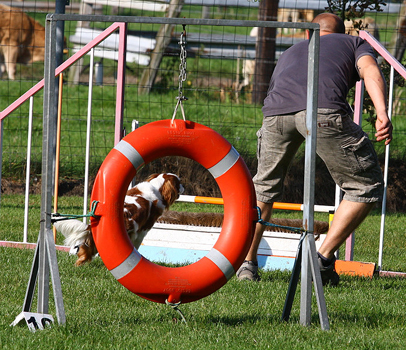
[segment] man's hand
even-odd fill
[[[375,135],[377,141],[380,141],[385,140],[385,145],[388,145],[392,140],[392,136],[393,126],[386,113],[382,113],[381,115],[377,115],[377,118],[375,126],[377,131]]]

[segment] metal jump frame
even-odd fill
[[[61,286],[51,225],[52,199],[53,168],[56,127],[55,118],[56,114],[55,77],[114,31],[120,27],[119,59],[118,64],[116,118],[119,122],[115,132],[115,143],[121,138],[123,105],[127,23],[140,23],[186,25],[235,26],[308,29],[310,33],[308,67],[307,113],[306,119],[307,133],[305,149],[305,177],[303,219],[303,226],[309,233],[305,236],[303,241],[300,319],[300,323],[304,325],[310,325],[311,319],[312,277],[314,283],[322,330],[329,330],[329,324],[320,274],[317,263],[317,256],[313,234],[314,218],[314,191],[316,148],[316,128],[318,85],[319,42],[320,34],[319,25],[311,23],[291,23],[256,21],[162,18],[126,16],[103,16],[64,14],[49,14],[46,18],[46,32],[44,78],[43,145],[42,166],[42,189],[40,230],[29,282],[23,307],[23,311],[30,311],[36,281],[38,276],[38,313],[47,313],[49,297],[49,274],[52,279],[57,318],[60,325],[66,322],[63,303]],[[119,22],[107,28],[111,31],[98,41],[93,41],[57,68],[55,67],[56,47],[56,27],[57,21]],[[5,110],[0,116],[0,120],[11,111]],[[27,93],[20,98],[27,100],[31,96]]]

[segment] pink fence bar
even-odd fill
[[[367,32],[365,31],[360,31],[358,36],[365,40],[384,58],[402,77],[406,79],[406,70],[404,66],[390,54],[388,50],[374,37]]]
[[[62,72],[68,68],[73,64],[79,59],[88,53],[93,47],[97,45],[119,28],[123,28],[123,23],[118,23],[114,23],[94,39],[87,44],[58,67],[56,68],[55,72],[55,76],[57,76]],[[7,116],[19,107],[31,97],[44,87],[44,79],[39,82],[0,113],[0,121]],[[120,29],[120,34],[122,32]],[[121,40],[120,43],[121,46]]]
[[[366,31],[360,31],[358,36],[365,40],[393,67],[402,77],[406,79],[406,70],[404,66],[390,54],[388,50],[374,37]],[[354,120],[357,124],[361,125],[362,121],[362,104],[364,96],[364,84],[362,80],[356,83],[355,97],[354,108]],[[346,241],[345,260],[353,260],[354,236],[353,232]]]

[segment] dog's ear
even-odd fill
[[[162,197],[166,203],[166,208],[167,208],[174,203],[179,196],[180,181],[179,180],[176,176],[164,174],[166,175],[163,176],[165,180],[161,190]]]
[[[155,178],[159,176],[159,174],[157,173],[156,173],[149,175],[149,176],[145,181],[145,182],[149,182]]]

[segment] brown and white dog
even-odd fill
[[[127,191],[124,204],[124,217],[125,227],[132,243],[136,249],[138,249],[147,233],[164,211],[170,207],[184,190],[177,175],[168,173],[162,174],[154,174],[148,177],[146,181],[139,183],[134,187]],[[97,249],[94,242],[91,231],[91,226],[84,223],[78,220],[73,219],[69,220],[56,221],[54,224],[55,228],[65,236],[65,244],[72,248],[79,247],[77,252],[78,258],[75,265],[79,266],[92,259],[97,253]]]

